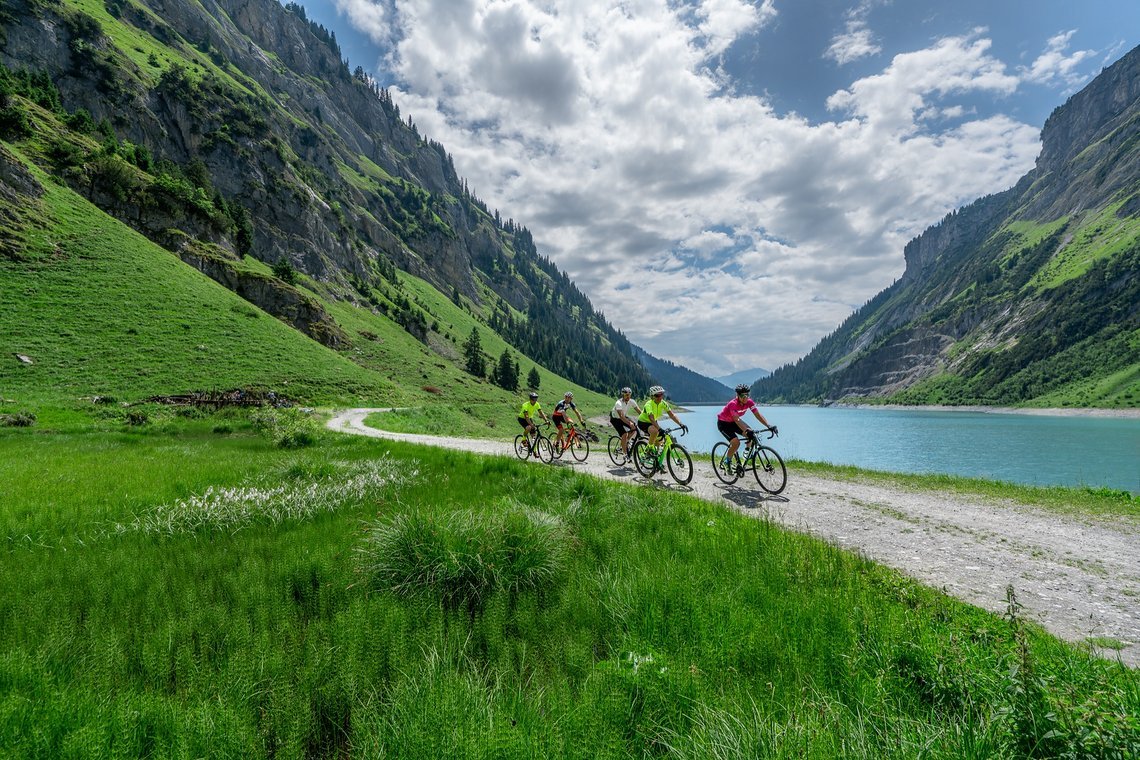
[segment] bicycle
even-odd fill
[[[628,440],[628,454],[622,447],[621,435],[611,434],[607,446],[608,453],[611,460],[615,466],[622,467],[632,460],[632,453],[637,442],[644,437],[635,424],[632,436]]]
[[[672,433],[685,428],[675,427],[676,428],[661,429],[658,436],[658,445],[650,448],[647,437],[639,440],[632,450],[632,456],[635,466],[640,474],[650,479],[654,474],[667,468],[672,478],[680,485],[687,485],[693,477],[693,467],[692,458],[686,448],[674,440]]]
[[[540,461],[547,463],[553,462],[554,457],[553,446],[549,438],[541,432],[541,428],[550,425],[544,422],[541,426],[536,423],[533,438],[525,431],[516,436],[514,443],[514,449],[516,456],[525,461],[532,455]]]
[[[752,430],[748,436],[743,458],[738,450],[726,467],[724,462],[729,444],[723,441],[713,447],[711,458],[715,474],[719,480],[727,485],[732,485],[744,475],[746,469],[751,468],[758,483],[763,490],[773,495],[781,493],[786,486],[787,478],[786,467],[779,453],[769,446],[761,444],[757,432]],[[778,434],[771,428],[766,428],[769,440]]]
[[[552,441],[552,452],[554,458],[560,459],[563,454],[568,448],[576,461],[585,462],[589,454],[591,441],[598,442],[598,436],[588,428],[580,428],[568,420],[563,424],[568,428],[561,446],[556,441]]]

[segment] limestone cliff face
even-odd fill
[[[793,401],[890,396],[931,378],[957,374],[956,385],[969,388],[968,402],[1018,402],[1054,386],[1064,372],[1079,380],[1082,362],[1090,362],[1098,341],[1117,341],[1140,325],[1140,248],[1131,220],[1140,219],[1140,51],[1137,47],[1052,113],[1042,130],[1042,150],[1034,168],[1010,190],[980,199],[954,212],[907,244],[905,275],[863,307],[794,366],[784,367],[759,382],[754,391],[766,398]],[[1055,279],[1077,238],[1095,236],[1097,228],[1119,227],[1119,234],[1105,238],[1106,253],[1082,252],[1071,255],[1091,261],[1054,286],[1043,285]],[[1027,243],[1013,230],[1038,229]],[[1136,350],[1122,343],[1117,353],[1127,354]],[[999,393],[989,389],[1005,383]]]

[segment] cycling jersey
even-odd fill
[[[628,417],[630,412],[631,407],[636,409],[640,412],[641,408],[632,398],[625,402],[619,398],[611,411],[611,418],[621,419],[623,415]]]
[[[638,418],[638,422],[650,422],[651,414],[654,421],[659,421],[667,414],[671,407],[668,402],[663,399],[661,402],[657,402],[652,399],[650,399],[645,402],[642,413]]]
[[[528,401],[522,405],[519,415],[520,418],[532,419],[541,410],[541,406],[538,401],[530,402]]]
[[[568,407],[577,411],[576,406],[573,401],[569,401],[564,399],[557,403],[554,410],[554,414],[558,415],[562,415],[565,413],[565,409]]]
[[[738,398],[732,398],[722,409],[717,416],[718,421],[723,421],[727,422],[734,421],[744,416],[750,409],[754,409],[757,405],[750,397],[742,405]]]

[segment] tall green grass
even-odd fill
[[[246,428],[197,421],[143,432],[44,434],[25,429],[0,432],[0,528],[8,538],[0,568],[0,755],[19,757],[331,757],[335,756],[590,757],[918,757],[1134,756],[1140,748],[1140,680],[1137,673],[1057,641],[1019,618],[1014,598],[1008,620],[964,605],[847,552],[678,494],[608,483],[528,463],[323,434],[308,448],[281,448]],[[190,522],[175,531],[113,530],[227,487],[236,493],[275,484],[292,489],[288,502],[328,508],[256,514],[238,523]],[[308,491],[371,471],[384,462],[383,482],[355,492]]]

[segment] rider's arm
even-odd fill
[[[770,423],[766,420],[764,416],[759,412],[758,408],[753,407],[752,412],[760,422],[767,428],[771,427]]]

